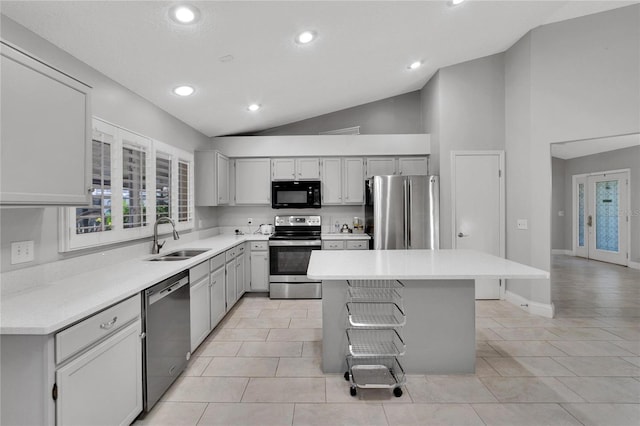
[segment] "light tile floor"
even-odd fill
[[[396,398],[387,390],[361,390],[356,397],[350,397],[348,384],[341,375],[324,375],[320,366],[321,340],[321,302],[305,300],[271,300],[261,297],[244,297],[195,353],[188,368],[140,425],[478,425],[615,425],[628,426],[640,424],[640,271],[566,256],[555,256],[552,267],[552,296],[556,309],[556,319],[546,319],[530,315],[505,301],[478,301],[476,310],[478,355],[475,375],[451,376],[409,376],[402,397]]]

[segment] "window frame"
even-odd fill
[[[168,144],[141,135],[93,116],[92,127],[94,131],[105,135],[111,139],[111,201],[112,229],[76,235],[76,209],[81,207],[60,207],[59,212],[59,252],[68,252],[150,237],[153,235],[153,225],[156,220],[156,156],[171,159],[171,206],[170,210],[171,218],[176,224],[176,228],[180,232],[194,228],[194,213],[195,209],[194,192],[194,154]],[[132,228],[124,228],[123,215],[123,148],[128,146],[145,151],[145,162],[146,222],[143,226]],[[188,163],[188,180],[189,196],[188,201],[189,221],[178,222],[178,162]]]

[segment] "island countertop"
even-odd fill
[[[307,274],[310,278],[320,280],[375,279],[422,280],[427,279],[449,280],[464,279],[549,279],[549,272],[495,256],[472,250],[439,249],[441,250],[342,250],[312,251]]]

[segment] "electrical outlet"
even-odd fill
[[[11,242],[11,264],[16,264],[30,262],[34,260],[34,241],[22,241],[20,242]]]
[[[253,223],[253,218],[248,218],[247,220],[247,224],[250,225]]]

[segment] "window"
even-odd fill
[[[91,206],[87,208],[76,208],[75,233],[79,234],[108,231],[112,229],[111,202],[111,146],[114,139],[109,135],[96,130],[93,132],[92,151],[92,187]]]
[[[190,177],[190,163],[182,161],[178,161],[178,222],[188,222],[192,220],[192,213],[193,197],[190,193],[190,183],[192,180]]]
[[[61,208],[61,226],[64,231],[60,240],[59,251],[69,251],[152,236],[153,231],[152,225],[159,217],[168,217],[174,220],[178,230],[193,229],[194,196],[193,191],[193,154],[164,143],[122,129],[98,119],[94,119],[92,176],[93,185],[91,205],[84,208]]]
[[[171,217],[171,158],[164,158],[157,154],[156,159],[156,218],[165,217]]]

